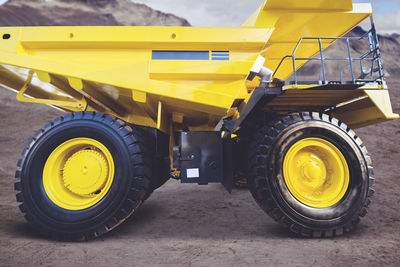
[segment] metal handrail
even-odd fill
[[[325,61],[348,61],[349,65],[352,83],[368,82],[375,81],[373,82],[383,83],[384,73],[378,38],[372,16],[371,19],[371,29],[360,37],[303,37],[298,41],[294,50],[291,55],[287,55],[283,57],[272,75],[275,76],[282,64],[290,57],[292,61],[294,85],[298,83],[296,61],[306,61],[317,60],[321,62],[322,80],[323,85],[328,83],[326,78]],[[348,57],[343,58],[325,58],[323,54],[322,40],[345,40],[346,44],[347,52]],[[300,46],[304,40],[318,40],[319,52],[320,57],[304,58],[296,58],[295,55]],[[369,51],[358,58],[351,57],[350,40],[368,40],[369,44]],[[353,61],[359,61],[361,74],[363,77],[370,76],[369,80],[356,78],[354,77]],[[371,67],[367,73],[362,66],[364,61],[371,61]],[[378,71],[378,77],[373,80],[373,75]],[[377,67],[373,68],[376,62]]]

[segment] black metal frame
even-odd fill
[[[335,81],[335,83],[343,84],[348,83],[356,84],[375,83],[381,84],[384,83],[384,73],[378,38],[372,16],[371,18],[371,29],[362,36],[360,37],[302,37],[298,42],[292,54],[283,57],[278,66],[274,71],[273,78],[275,76],[284,61],[290,58],[292,59],[293,73],[293,80],[288,82],[291,84],[300,84],[304,83],[311,84],[329,84],[330,82],[326,79],[325,64],[326,61],[348,61],[351,74],[351,81],[343,82],[342,79],[342,75],[340,72],[340,81]],[[322,80],[307,82],[298,80],[298,70],[296,67],[296,61],[320,61],[322,72]],[[323,54],[322,40],[343,40],[346,42],[348,58],[325,58]],[[304,40],[317,40],[319,45],[319,58],[312,57],[310,58],[296,58],[296,53],[303,41]],[[358,58],[351,57],[350,40],[368,40],[369,44],[369,51]],[[354,69],[353,62],[358,60],[359,62],[361,73],[365,76],[363,77],[356,78],[354,74]],[[370,62],[371,66],[370,70],[367,72],[364,71],[363,64],[366,61]],[[378,73],[377,78],[373,78],[375,73]],[[368,76],[369,76],[369,79],[363,79]]]
[[[227,131],[230,133],[234,133],[237,128],[245,121],[245,119],[249,117],[251,113],[256,111],[265,106],[265,105],[276,97],[284,93],[281,86],[277,87],[267,87],[270,85],[268,84],[264,87],[260,86],[255,88],[249,100],[244,108],[241,112],[240,117],[234,120],[228,120],[224,121],[221,130]]]

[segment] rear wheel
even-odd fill
[[[258,129],[252,138],[248,155],[250,164],[249,169],[250,174],[248,180],[250,190],[253,196],[262,209],[283,225],[299,235],[316,237],[340,235],[351,230],[367,212],[367,208],[370,202],[369,198],[373,193],[373,172],[370,158],[359,137],[343,123],[327,115],[318,113],[299,113],[282,117],[275,121]]]
[[[140,206],[149,190],[151,174],[150,160],[145,156],[152,153],[146,151],[146,147],[143,141],[144,137],[124,122],[112,116],[93,112],[79,112],[57,118],[54,122],[48,123],[43,129],[39,130],[23,152],[23,158],[17,163],[20,168],[16,173],[17,181],[14,188],[18,191],[16,200],[23,203],[19,207],[29,222],[44,235],[63,240],[88,240],[99,236],[113,229],[120,224]]]

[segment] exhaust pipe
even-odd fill
[[[268,83],[272,81],[273,71],[268,68],[264,66],[264,64],[266,60],[263,56],[259,55],[252,68],[251,69],[250,73],[246,79],[251,81],[257,76],[261,78],[261,84],[266,83]]]

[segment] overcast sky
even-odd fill
[[[187,19],[193,26],[240,26],[246,19],[250,15],[259,7],[264,0],[177,0],[133,0],[131,1],[143,3],[155,9],[165,12],[172,13]],[[391,33],[395,32],[400,33],[400,0],[372,0],[375,16],[375,20],[377,28],[381,33]],[[355,2],[372,2],[369,0],[352,0]],[[0,0],[0,3],[4,3],[6,0]]]
[[[151,7],[165,12],[172,13],[185,18],[194,26],[240,26],[246,19],[252,13],[265,1],[263,0],[181,0],[135,0],[133,1],[143,3]],[[395,32],[400,33],[400,0],[372,0],[375,15],[374,15],[377,28],[382,33],[391,33]],[[370,0],[353,0],[353,2],[371,2]]]

